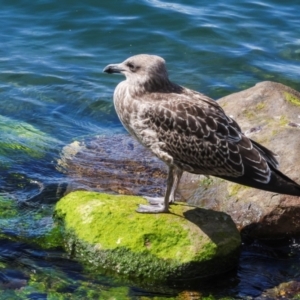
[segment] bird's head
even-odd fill
[[[120,73],[124,74],[128,83],[138,85],[156,85],[168,80],[168,76],[166,68],[164,59],[155,55],[141,54],[130,57],[123,62],[119,64],[111,64],[105,67],[103,71],[110,74],[115,73]]]

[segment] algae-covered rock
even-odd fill
[[[179,203],[171,207],[171,213],[165,214],[140,214],[134,211],[138,204],[146,201],[142,198],[134,196],[119,196],[83,191],[79,191],[68,194],[56,204],[56,216],[64,221],[67,250],[81,261],[94,268],[105,269],[130,277],[149,280],[159,280],[165,282],[172,280],[186,279],[194,277],[206,277],[222,273],[231,269],[236,266],[240,241],[240,236],[232,220],[227,214],[198,208]]]
[[[15,200],[14,202],[12,199],[4,197],[1,194],[0,196],[0,219],[2,220],[5,218],[11,218],[16,217],[18,212],[17,212]],[[0,229],[1,231],[1,226]],[[1,221],[0,223],[1,225]]]
[[[0,167],[5,167],[17,161],[23,160],[27,157],[36,158],[42,158],[45,154],[45,149],[49,148],[49,146],[55,142],[58,143],[55,139],[48,136],[33,126],[25,122],[22,122],[0,115],[0,128],[1,132],[0,145],[0,159],[1,157]]]
[[[53,222],[52,216],[53,212],[53,208],[49,206],[44,205],[38,208],[28,211],[27,206],[24,210],[24,206],[18,204],[16,200],[11,198],[2,196],[0,194],[0,239],[8,239],[20,242],[25,242],[29,244],[33,244],[43,249],[62,248],[63,244],[63,238],[61,232],[61,228]]]

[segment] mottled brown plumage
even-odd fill
[[[176,189],[183,171],[200,174],[217,176],[235,182],[270,191],[300,196],[300,186],[277,170],[278,164],[274,153],[245,136],[236,122],[228,116],[224,112],[217,102],[198,92],[185,88],[173,83],[169,80],[164,60],[159,56],[141,54],[131,57],[120,64],[109,65],[103,70],[108,73],[122,73],[126,76],[126,80],[119,83],[114,93],[114,102],[117,113],[123,125],[135,138],[169,166],[169,174],[166,194],[163,204],[158,204],[154,200],[150,200],[150,206],[141,205],[138,211],[143,212],[167,212],[169,202],[173,202]]]

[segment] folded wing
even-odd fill
[[[268,163],[277,169],[277,161],[272,152],[252,141],[244,135],[236,122],[225,114],[221,107],[214,101],[206,97],[203,101],[194,99],[190,100],[183,95],[179,94],[173,96],[171,100],[156,101],[147,112],[147,117],[150,121],[149,123],[153,130],[156,131],[163,151],[167,152],[173,159],[175,164],[182,169],[190,172],[208,175],[232,177],[238,177],[243,176],[247,173],[250,179],[263,183],[268,183],[270,179],[270,169]],[[202,94],[197,94],[198,98]]]

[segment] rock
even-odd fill
[[[262,297],[264,299],[299,299],[300,295],[300,283],[297,281],[288,281],[290,282],[285,282],[273,288],[271,288],[263,292]]]
[[[219,210],[230,214],[239,229],[251,236],[257,238],[279,238],[289,235],[295,235],[300,233],[300,197],[276,194],[247,187],[213,177],[208,178],[185,173],[181,182],[179,190],[183,200],[194,205]],[[300,183],[300,93],[279,83],[269,82],[261,82],[253,87],[241,92],[233,94],[223,98],[218,101],[228,115],[232,116],[238,123],[247,136],[260,143],[279,155],[280,170],[296,182]]]
[[[82,141],[75,141],[71,144],[64,147],[61,157],[58,161],[58,169],[69,176],[68,192],[76,190],[93,190],[98,191],[132,195],[140,195],[163,196],[166,183],[167,169],[165,165],[149,151],[128,135],[122,134],[118,134],[113,136],[100,136],[88,138]]]
[[[143,281],[164,283],[185,280],[197,277],[207,277],[223,273],[237,267],[240,242],[240,235],[230,217],[226,213],[198,208],[181,203],[172,206],[170,214],[140,214],[135,211],[137,204],[145,202],[143,198],[134,196],[112,195],[83,191],[76,191],[67,195],[57,203],[55,211],[56,218],[63,221],[65,230],[66,250],[77,259],[93,269],[99,269],[117,273],[128,278],[133,278]]]
[[[33,195],[28,199],[26,200],[26,204],[31,204],[35,203],[42,204],[54,204],[65,194],[67,186],[67,184],[63,182],[64,183],[51,183],[51,182],[46,184],[42,183],[40,184],[40,188],[39,192]]]
[[[0,195],[0,234],[1,244],[6,239],[13,241],[33,244],[43,249],[52,249],[62,247],[63,243],[63,239],[60,228],[52,220],[53,208],[45,205],[36,206],[28,208],[24,203],[20,204],[14,199]]]

